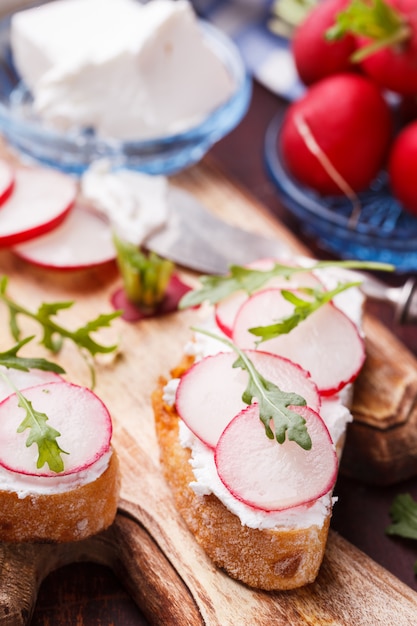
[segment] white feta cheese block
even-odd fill
[[[59,0],[15,14],[11,24],[11,41],[13,57],[18,71],[34,96],[34,109],[45,122],[63,131],[81,127],[92,127],[101,136],[124,140],[140,140],[169,135],[191,127],[228,99],[233,92],[234,84],[229,72],[208,45],[192,8],[188,0],[154,0],[144,5],[132,0]]]

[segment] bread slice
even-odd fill
[[[189,484],[195,480],[190,462],[191,453],[189,449],[182,447],[179,438],[179,417],[174,407],[167,405],[163,399],[163,390],[167,381],[161,377],[152,398],[156,429],[164,475],[172,490],[178,510],[199,544],[216,565],[224,570],[232,577],[252,587],[267,590],[288,590],[303,586],[315,580],[322,561],[326,545],[331,515],[331,506],[322,526],[311,526],[304,528],[281,528],[260,530],[243,526],[239,518],[228,510],[218,498],[212,494],[203,496],[196,494]],[[172,373],[177,378],[184,369],[184,364]]]
[[[218,337],[220,330],[243,350],[256,349],[256,341],[246,329],[269,322],[262,314],[272,308],[276,320],[287,315],[287,309],[280,304],[287,299],[276,296],[279,288],[275,286],[264,294],[259,290],[242,302],[240,295],[225,300],[226,306],[221,312],[209,305],[201,311],[200,325],[206,330],[210,341],[200,341],[197,335],[185,346],[183,359],[171,373],[172,385],[161,378],[153,394],[153,406],[162,467],[167,481],[171,486],[177,507],[193,535],[214,563],[234,578],[251,587],[266,590],[289,590],[304,586],[315,580],[324,557],[334,500],[331,489],[317,500],[285,510],[269,511],[258,510],[240,501],[225,487],[216,471],[216,459],[211,457],[209,448],[183,422],[176,410],[173,394],[177,381],[195,362],[218,353],[222,348],[210,342]],[[350,293],[348,302],[339,292],[336,306],[329,305],[310,326],[304,327],[287,351],[281,344],[272,346],[271,353],[293,359],[311,374],[323,401],[319,410],[340,459],[345,438],[346,424],[353,418],[348,408],[351,402],[352,385],[365,359],[365,353],[361,328],[363,297],[357,289],[353,298]],[[332,288],[346,281],[349,287],[350,276],[343,270],[325,271],[318,276],[320,284]],[[218,403],[213,385],[203,400],[212,411],[211,401],[221,409],[222,394]],[[334,350],[344,357],[338,360],[339,369],[331,367]],[[303,349],[309,342],[308,358],[304,359]],[[198,401],[194,401],[192,411],[198,411]],[[324,342],[309,341],[320,336]],[[221,374],[216,381],[221,386]]]
[[[0,542],[61,542],[74,541],[86,538],[99,532],[110,526],[116,515],[120,487],[119,464],[116,452],[112,448],[110,459],[104,472],[93,480],[67,491],[44,494],[34,492],[20,498],[15,491],[0,490]]]

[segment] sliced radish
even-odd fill
[[[216,304],[215,309],[215,316],[216,322],[219,327],[227,336],[232,337],[234,322],[239,309],[249,296],[245,291],[238,291]],[[288,289],[300,287],[314,287],[320,284],[320,280],[311,272],[306,269],[306,271],[294,274],[288,279],[282,276],[275,277],[269,280],[262,288],[283,288]],[[248,265],[249,268],[266,271],[272,268],[276,262],[287,265],[291,265],[286,261],[271,259],[262,259]]]
[[[331,303],[324,305],[288,333],[266,341],[262,345],[263,350],[283,356],[298,364],[310,373],[320,392],[325,395],[331,395],[356,378],[363,364],[365,357],[364,343],[355,325],[343,312]],[[258,338],[247,330],[254,327],[269,325],[292,314],[294,309],[293,305],[284,298],[279,289],[268,289],[257,293],[250,297],[241,307],[236,318],[233,333],[233,341],[243,349],[253,349]]]
[[[0,205],[9,197],[13,190],[15,178],[15,174],[10,164],[3,160],[0,160]]]
[[[237,358],[236,353],[226,352],[206,357],[192,366],[182,377],[177,390],[176,399],[176,408],[181,418],[192,432],[208,446],[214,448],[225,427],[246,405],[242,399],[242,395],[248,383],[248,373],[240,368],[232,368]],[[261,375],[284,391],[297,393],[305,399],[308,405],[318,411],[320,407],[320,399],[316,386],[306,372],[290,361],[261,351],[248,351],[247,355]]]
[[[61,376],[53,372],[38,370],[34,369],[29,371],[24,371],[0,366],[0,371],[3,372],[11,383],[11,385],[0,375],[0,402],[10,395],[14,393],[14,387],[20,390],[40,384],[51,382],[58,382],[62,380]]]
[[[45,233],[54,228],[63,220],[75,201],[77,190],[76,181],[69,176],[55,170],[43,168],[26,168],[20,167],[15,170],[15,181],[12,193],[2,205],[0,211],[0,246],[4,247],[14,245]]]
[[[333,489],[337,477],[338,463],[337,456],[328,431],[319,415],[307,407],[291,407],[306,420],[306,425],[312,441],[312,449],[303,450],[296,442],[286,439],[282,445],[266,436],[264,425],[260,420],[258,406],[254,404],[239,413],[225,429],[218,442],[215,452],[215,462],[220,479],[235,498],[254,508],[270,511],[282,510],[313,502]]]
[[[89,389],[62,381],[37,385],[23,390],[24,397],[32,403],[33,409],[48,416],[48,424],[62,434],[57,440],[60,447],[68,453],[63,455],[65,470],[59,475],[68,475],[87,469],[109,449],[112,430],[111,418],[108,411],[100,399]],[[17,433],[19,426],[26,416],[25,410],[18,406],[17,394],[12,394],[0,403],[0,464],[10,471],[33,476],[57,476],[46,465],[37,471],[36,465],[38,452],[37,445],[26,446],[29,430]]]
[[[232,335],[235,318],[239,309],[249,296],[245,291],[236,291],[226,298],[222,300],[215,305],[215,320],[217,325],[226,336],[231,337]]]
[[[66,270],[82,269],[102,265],[115,259],[115,250],[112,238],[112,232],[108,221],[95,211],[78,204],[76,204],[62,223],[50,232],[15,247],[14,252],[26,261],[39,266],[51,269]]]

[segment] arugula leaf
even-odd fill
[[[258,402],[260,418],[264,425],[266,436],[271,439],[275,438],[281,445],[287,436],[289,440],[294,441],[305,450],[311,449],[312,443],[305,424],[305,419],[296,412],[288,408],[292,405],[299,406],[306,406],[306,400],[297,394],[280,390],[278,386],[264,378],[257,370],[248,356],[231,341],[207,330],[193,327],[194,332],[199,332],[218,340],[228,346],[236,353],[238,357],[233,366],[246,370],[249,376],[249,381],[247,387],[242,395],[242,400],[249,405],[255,398]],[[271,426],[271,420],[273,424],[273,430]]]
[[[417,503],[410,494],[399,494],[394,500],[389,511],[392,519],[393,523],[386,528],[385,531],[388,535],[394,535],[409,539],[417,539]],[[414,572],[417,576],[417,560],[414,565]]]
[[[358,286],[361,282],[350,282],[346,283],[339,283],[333,290],[327,290],[323,287],[297,289],[298,293],[306,293],[311,299],[303,299],[293,291],[282,290],[281,293],[286,300],[294,305],[294,310],[292,314],[269,325],[254,327],[250,328],[249,332],[260,338],[259,343],[276,337],[282,334],[287,334],[299,324],[322,306],[330,301],[338,294],[354,286]]]
[[[26,416],[17,429],[18,433],[24,432],[27,429],[31,430],[26,441],[26,446],[29,447],[35,443],[38,447],[38,451],[37,468],[42,468],[46,462],[50,469],[57,473],[63,471],[64,465],[61,454],[68,454],[58,444],[56,440],[60,436],[59,432],[47,424],[48,416],[34,409],[31,402],[16,388],[16,394],[19,400],[17,405],[26,410]]]
[[[214,276],[201,276],[200,280],[202,287],[188,292],[180,301],[179,308],[182,309],[199,305],[206,301],[213,305],[237,291],[242,290],[250,295],[262,287],[272,278],[280,276],[288,280],[295,274],[330,267],[336,267],[348,269],[357,269],[387,271],[393,271],[395,266],[388,264],[375,262],[359,261],[320,261],[308,267],[290,266],[279,263],[275,263],[272,268],[265,270],[253,269],[231,264],[228,275]]]
[[[18,405],[26,410],[26,417],[17,429],[18,434],[19,433],[30,427],[31,431],[26,443],[28,447],[34,443],[38,445],[39,454],[38,458],[37,467],[40,468],[47,462],[52,471],[59,472],[65,469],[60,454],[65,452],[59,446],[55,440],[61,434],[46,424],[48,417],[34,410],[31,404],[16,387],[12,382],[6,373],[0,370],[0,375],[16,394],[19,400]],[[21,357],[17,354],[21,347],[27,344],[34,337],[29,337],[24,339],[8,350],[0,353],[0,365],[10,369],[15,369],[23,371],[28,371],[33,368],[45,371],[51,371],[60,374],[66,372],[63,368],[56,364],[41,358],[31,358]]]
[[[417,539],[417,501],[414,500],[410,494],[399,494],[394,500],[390,509],[390,515],[393,521],[393,523],[386,528],[386,533],[390,535],[397,535],[406,538]]]
[[[60,374],[65,373],[65,370],[60,366],[43,358],[33,358],[21,357],[17,354],[21,347],[25,345],[33,339],[33,335],[24,339],[8,350],[0,353],[0,365],[5,367],[24,371],[28,371],[31,369],[38,369],[44,371],[51,371]]]
[[[8,281],[7,277],[3,276],[0,281],[0,300],[4,302],[9,309],[11,334],[16,341],[20,340],[21,330],[18,324],[18,314],[28,317],[39,323],[43,330],[43,336],[40,343],[55,354],[59,351],[64,339],[72,340],[80,349],[84,349],[94,356],[98,353],[110,353],[116,349],[118,345],[105,346],[100,344],[91,337],[91,333],[105,327],[110,326],[111,321],[121,315],[121,311],[116,311],[109,314],[103,314],[72,332],[55,322],[52,318],[63,309],[67,309],[73,306],[74,301],[49,303],[42,303],[36,312],[32,312],[7,296],[6,292]]]

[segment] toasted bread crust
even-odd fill
[[[303,529],[289,529],[257,530],[242,525],[238,517],[229,511],[215,495],[203,496],[197,495],[188,484],[195,479],[190,464],[190,451],[179,444],[178,431],[179,418],[174,408],[167,406],[163,400],[163,389],[166,382],[162,377],[152,397],[157,436],[160,448],[161,462],[166,479],[171,486],[177,507],[189,528],[206,553],[218,567],[222,568],[232,577],[252,587],[267,590],[289,590],[308,584],[315,580],[323,558],[327,539],[331,515],[330,511],[322,527],[313,526]],[[181,367],[175,371],[176,376],[181,372]]]
[[[80,540],[95,534],[108,527],[114,520],[117,509],[120,485],[119,466],[117,455],[113,449],[108,468],[95,481],[65,492],[45,495],[41,494],[31,495],[21,498],[14,492],[0,490],[0,542],[63,542]]]

